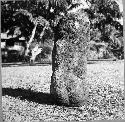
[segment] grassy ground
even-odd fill
[[[85,105],[81,107],[77,108],[67,107],[55,105],[49,93],[50,81],[52,72],[50,65],[46,66],[30,66],[8,67],[2,67],[2,95],[3,119],[6,122],[12,122],[10,121],[17,122],[36,122],[42,120],[47,120],[60,121],[62,120],[67,121],[76,120],[74,121],[98,120],[110,120],[114,119],[118,120],[125,119],[125,113],[124,106],[125,101],[123,92],[124,92],[124,61],[111,61],[107,62],[100,62],[93,64],[88,64],[88,71],[87,82],[89,85],[89,98]]]

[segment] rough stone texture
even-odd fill
[[[77,14],[79,18],[79,27],[77,24],[77,29],[76,33],[79,33],[79,38],[78,38],[74,40],[69,39],[59,40],[54,44],[54,46],[52,54],[52,67],[53,73],[51,79],[50,93],[54,96],[55,100],[60,104],[71,106],[80,106],[84,104],[84,102],[88,95],[86,80],[87,62],[86,56],[87,50],[87,42],[88,42],[90,37],[89,34],[89,24],[90,24],[86,14],[84,13],[80,14]]]

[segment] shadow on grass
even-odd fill
[[[28,90],[19,88],[18,89],[6,88],[2,88],[2,96],[8,95],[9,96],[17,98],[17,97],[21,99],[21,100],[25,100],[35,102],[41,104],[53,105],[56,104],[51,94],[47,93],[37,92],[35,92],[29,89]]]
[[[19,88],[15,89],[11,88],[2,88],[2,96],[8,95],[9,96],[22,100],[26,100],[30,102],[34,102],[40,104],[54,105],[59,106],[63,106],[74,109],[72,108],[73,107],[64,103],[61,103],[61,101],[59,102],[55,97],[55,100],[53,95],[52,97],[52,94],[40,92],[36,92],[30,89],[25,89]],[[77,109],[77,106],[76,107]]]

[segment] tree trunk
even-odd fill
[[[40,35],[41,40],[45,32],[46,28],[46,26],[44,26],[44,27],[41,34]]]
[[[54,43],[54,47],[52,53],[52,70],[53,72],[51,77],[51,81],[50,92],[57,103],[58,104],[69,106],[82,106],[87,98],[88,94],[86,79],[87,65],[87,46],[89,39],[90,41],[89,30],[89,25],[88,18],[87,20],[85,16],[82,24],[83,26],[82,28],[80,27],[79,26],[78,31],[82,30],[80,35],[78,39],[74,40],[69,39],[59,40]]]
[[[26,51],[25,52],[26,57],[27,56],[29,52],[29,47],[31,44],[34,38],[37,26],[37,24],[36,22],[34,29],[33,29],[31,37],[28,43],[27,44]]]
[[[34,49],[31,52],[32,53],[32,56],[31,56],[30,60],[33,64],[35,60],[37,55],[41,53],[42,50],[42,48],[39,48],[39,45],[35,45]],[[46,29],[46,26],[45,25],[40,35],[41,40],[44,34]],[[35,30],[35,29],[34,29]],[[34,31],[35,32],[35,31]],[[32,42],[32,41],[31,41]],[[31,43],[30,43],[31,44]]]

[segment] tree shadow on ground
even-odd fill
[[[30,101],[35,102],[41,104],[54,105],[56,105],[56,102],[54,100],[52,95],[48,93],[36,92],[33,91],[29,89],[28,90],[26,89],[16,88],[18,89],[6,88],[2,88],[2,96],[3,96],[7,95],[12,97],[19,98],[22,100],[26,100],[30,102],[32,102]]]

